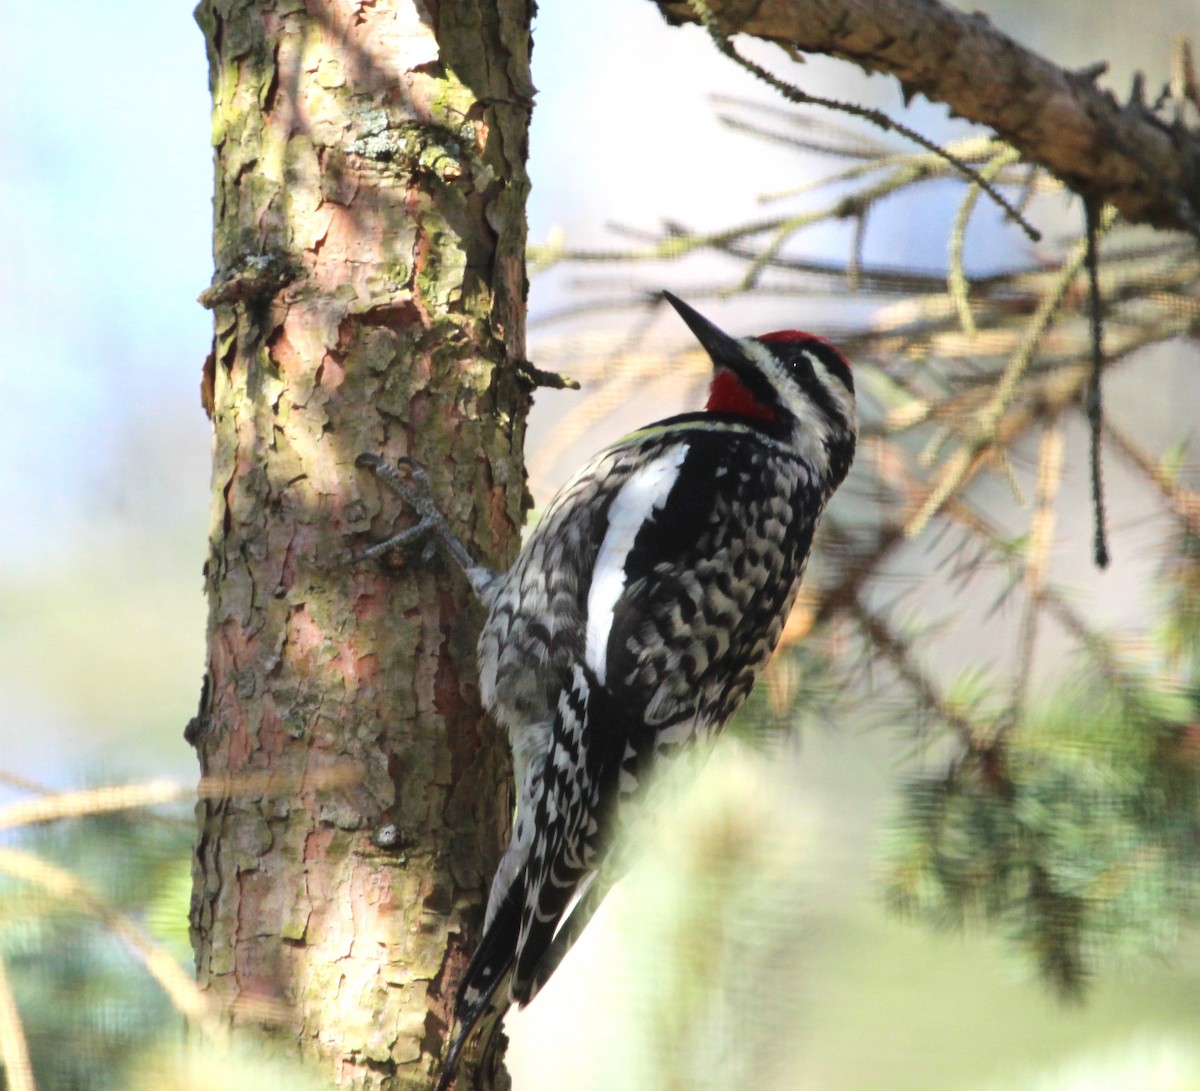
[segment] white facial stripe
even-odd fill
[[[679,471],[688,449],[688,444],[679,444],[631,475],[622,486],[608,512],[608,527],[596,560],[588,597],[585,660],[601,684],[606,681],[607,646],[613,622],[615,607],[625,587],[625,564],[640,529],[652,516],[654,512],[663,508],[679,475]]]
[[[804,356],[810,363],[817,377],[838,406],[849,426],[856,427],[856,401],[842,380],[833,375],[816,353],[805,351]]]

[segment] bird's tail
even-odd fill
[[[454,1081],[460,1063],[468,1063],[474,1074],[472,1084],[482,1087],[483,1075],[493,1062],[499,1025],[510,1003],[509,987],[519,935],[525,878],[523,869],[511,885],[496,911],[462,978],[454,1011],[453,1035],[436,1091],[447,1091]]]
[[[594,915],[611,887],[617,875],[609,873],[593,873],[584,887],[570,913],[561,924],[530,975],[528,985],[523,989],[521,1003],[528,1003],[539,992],[561,963]]]

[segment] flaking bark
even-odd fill
[[[478,711],[473,646],[480,618],[460,575],[416,555],[389,565],[346,566],[354,548],[403,524],[410,516],[353,465],[360,451],[413,455],[428,467],[452,524],[488,563],[511,561],[525,504],[522,452],[529,386],[516,364],[524,358],[526,147],[530,105],[529,0],[203,0],[196,13],[208,43],[215,152],[215,276],[201,300],[214,311],[215,336],[202,390],[214,427],[207,676],[199,715],[189,728],[205,777],[230,777],[228,797],[199,803],[192,926],[199,981],[235,1023],[273,1028],[319,1066],[338,1088],[429,1087],[459,974],[477,937],[479,910],[507,831],[508,747]],[[278,794],[241,793],[237,778],[247,774],[278,777]]]

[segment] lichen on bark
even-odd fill
[[[204,0],[196,12],[209,49],[215,166],[213,283],[201,299],[214,311],[214,344],[204,381],[214,429],[210,549],[205,571],[210,606],[204,707],[191,728],[203,775],[229,777],[229,793],[200,803],[192,920],[199,981],[235,1023],[273,1028],[345,1088],[427,1087],[445,1031],[454,985],[476,936],[478,913],[508,822],[506,745],[477,708],[473,642],[480,618],[460,575],[417,557],[357,568],[344,564],[356,544],[397,527],[410,516],[353,468],[358,453],[411,454],[427,465],[452,523],[490,564],[511,560],[525,506],[522,450],[529,391],[515,363],[524,357],[526,142],[532,91],[528,73],[530,4],[521,2],[381,0]]]

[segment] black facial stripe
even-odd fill
[[[844,429],[849,429],[849,424],[843,411],[826,385],[817,375],[806,353],[812,350],[806,348],[798,354],[798,358],[793,365],[799,385],[814,403],[825,417]]]
[[[768,379],[756,368],[739,368],[735,373],[737,377],[759,402],[765,406],[773,409],[781,405],[777,392]]]
[[[840,380],[850,393],[854,393],[853,377],[850,368],[840,353],[830,345],[818,340],[814,340],[804,345],[804,351],[810,353],[818,359],[833,376]]]

